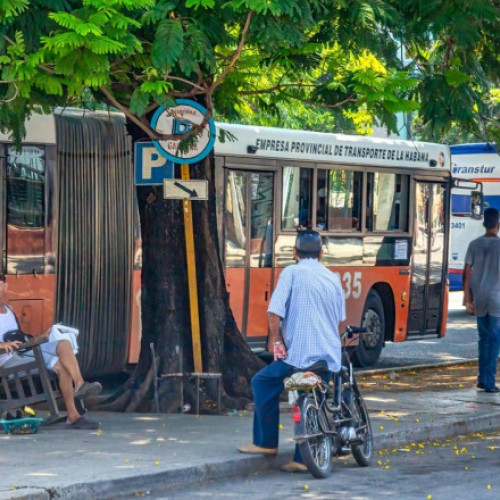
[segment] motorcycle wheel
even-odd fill
[[[359,466],[369,466],[373,457],[373,436],[369,414],[363,399],[356,384],[353,385],[352,405],[354,428],[359,439],[351,445],[351,451],[354,458]]]
[[[312,475],[317,478],[325,478],[330,475],[332,468],[332,444],[329,436],[323,433],[320,423],[320,417],[318,410],[312,397],[308,396],[302,400],[301,409],[302,434],[305,438],[305,441],[299,444],[299,448],[303,461]]]

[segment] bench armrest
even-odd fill
[[[48,342],[48,337],[44,336],[38,336],[34,338],[34,339],[27,342],[22,343],[18,346],[16,350],[29,350],[40,344]],[[4,354],[6,351],[2,348],[0,348],[0,354]]]

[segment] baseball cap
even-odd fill
[[[311,230],[305,230],[299,232],[297,236],[295,245],[298,250],[304,252],[320,252],[322,248],[322,242],[320,234],[318,232]]]
[[[488,229],[491,229],[495,227],[499,224],[500,218],[499,210],[493,207],[490,207],[484,210],[484,217],[483,226]]]

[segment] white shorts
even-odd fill
[[[59,359],[56,353],[57,346],[59,341],[53,341],[40,344],[40,346],[45,364],[48,369],[54,369],[54,367],[57,363]],[[3,368],[8,368],[25,364],[31,362],[34,358],[34,354],[32,350],[22,353],[15,352],[5,363],[1,364]]]

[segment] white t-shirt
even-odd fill
[[[0,313],[0,341],[3,342],[5,333],[14,330],[18,330],[18,324],[16,318],[14,314],[10,308],[6,307],[6,313]],[[7,360],[11,358],[13,354],[5,353],[0,355],[0,366],[4,364]]]

